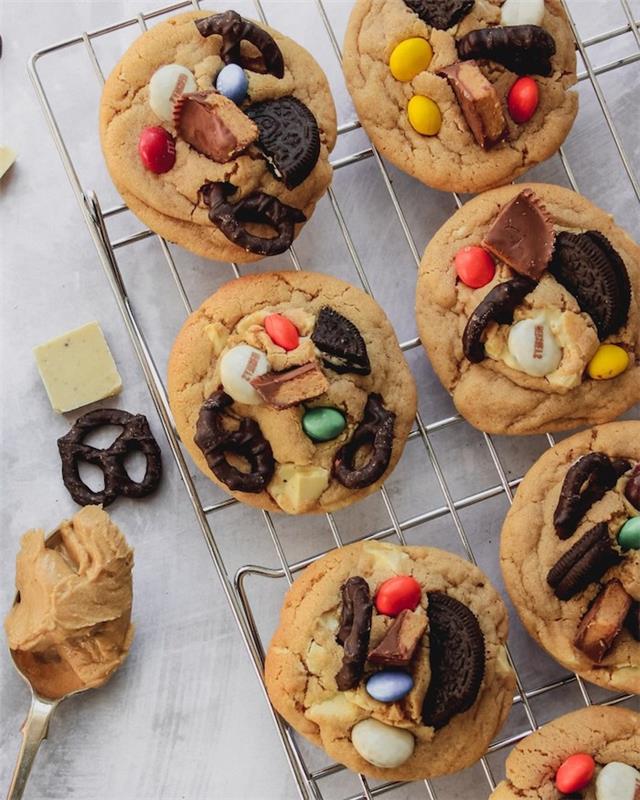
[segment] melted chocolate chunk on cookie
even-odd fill
[[[270,168],[274,175],[283,182],[288,189],[293,189],[302,183],[314,169],[320,154],[320,134],[315,117],[306,105],[292,95],[254,104],[245,110],[246,115],[257,125],[259,131],[258,146],[264,153]]]
[[[485,357],[484,343],[482,338],[490,322],[496,322],[500,324],[510,324],[513,320],[514,311],[527,295],[535,289],[536,282],[524,276],[518,276],[510,280],[500,283],[491,290],[472,313],[468,321],[463,334],[463,347],[464,355],[473,363],[480,363]]]
[[[422,711],[423,723],[438,730],[445,726],[454,716],[469,709],[476,700],[485,671],[485,658],[484,637],[476,617],[468,607],[454,598],[442,592],[428,592],[429,652],[431,674],[429,687],[424,700]]]
[[[552,72],[551,57],[557,52],[554,38],[544,29],[535,25],[521,25],[517,26],[483,28],[471,31],[456,42],[460,59],[467,60],[486,59],[500,64],[518,75],[527,75],[538,74],[548,77]]]
[[[230,241],[249,252],[265,256],[272,256],[286,251],[292,243],[295,233],[295,225],[306,221],[305,215],[298,209],[283,203],[275,197],[259,191],[252,194],[233,204],[226,199],[238,189],[230,183],[218,182],[207,182],[201,187],[200,192],[204,202],[209,207],[208,216],[212,223],[217,226]],[[249,223],[253,223],[265,225],[273,229],[277,235],[269,238],[251,234],[245,226]]]
[[[203,403],[197,421],[194,441],[205,456],[208,466],[217,478],[233,491],[256,493],[265,490],[274,473],[275,463],[271,447],[263,435],[257,422],[249,418],[242,418],[236,430],[225,429],[221,423],[226,411],[233,403],[232,398],[223,391],[216,391]],[[229,462],[226,457],[230,453],[238,455],[249,464],[250,471],[245,473]]]
[[[574,296],[581,309],[591,317],[602,340],[619,330],[627,321],[631,296],[629,277],[623,260],[607,239],[596,230],[578,234],[563,231],[558,234],[554,252],[549,268],[555,279]]]
[[[640,601],[633,600],[631,604],[629,611],[625,620],[625,626],[635,640],[640,641]]]
[[[195,20],[195,25],[202,36],[220,35],[223,41],[220,56],[225,64],[233,63],[255,72],[272,74],[277,78],[282,78],[284,74],[284,59],[278,46],[269,33],[252,22],[241,17],[237,12],[230,10],[223,13],[215,14],[202,19]],[[260,58],[252,58],[242,53],[241,46],[241,41],[246,41],[253,45],[259,52]]]
[[[348,579],[342,587],[342,607],[340,625],[336,638],[337,642],[343,646],[344,652],[342,666],[336,676],[336,682],[339,690],[344,691],[355,688],[362,678],[367,657],[370,634],[373,605],[368,584],[365,579],[359,576],[355,576]]]
[[[405,4],[413,11],[427,24],[440,30],[446,30],[456,25],[471,11],[475,0],[404,0]]]
[[[161,454],[160,449],[152,434],[146,417],[140,414],[134,415],[123,410],[106,408],[92,411],[78,418],[69,432],[57,441],[62,464],[62,475],[64,484],[76,503],[83,505],[93,504],[107,506],[119,496],[141,498],[153,492],[158,486],[162,474]],[[122,431],[109,447],[102,449],[87,445],[83,440],[90,433],[106,425],[120,426]],[[98,466],[104,474],[104,489],[94,492],[82,480],[79,473],[79,465],[83,461]],[[141,452],[146,458],[145,474],[142,481],[134,481],[127,472],[125,462],[127,456],[137,451]]]
[[[557,598],[561,600],[569,600],[584,589],[591,583],[600,579],[610,567],[618,563],[621,559],[620,555],[613,547],[607,524],[603,522],[593,527],[580,538],[558,561],[550,570],[547,576],[547,582],[553,590]]]
[[[380,394],[371,393],[368,397],[362,421],[355,430],[351,440],[342,446],[336,454],[333,466],[333,474],[340,483],[350,489],[359,489],[369,486],[382,477],[389,464],[392,451],[395,414],[384,408]],[[366,462],[360,466],[356,466],[356,456],[362,447],[368,447],[371,451]]]
[[[558,503],[554,512],[554,527],[559,538],[567,539],[574,533],[582,518],[591,506],[602,498],[606,492],[614,487],[619,477],[627,471],[631,465],[626,459],[610,459],[605,453],[593,452],[580,457],[568,470],[562,486]]]
[[[640,462],[635,465],[625,486],[624,494],[626,499],[632,506],[638,510],[640,510]]]
[[[338,373],[346,373],[350,372],[367,376],[371,371],[370,363],[365,342],[356,326],[349,320],[331,307],[325,306],[319,312],[311,337],[314,344],[324,355],[323,362],[326,367]]]

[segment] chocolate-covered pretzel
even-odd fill
[[[350,441],[343,445],[337,452],[333,467],[333,473],[339,482],[348,488],[357,489],[371,485],[383,475],[388,466],[392,451],[395,414],[383,407],[381,395],[373,393],[368,397],[362,422],[358,425]],[[368,445],[372,447],[372,451],[368,461],[359,468],[355,468],[355,458],[360,448]]]
[[[220,35],[223,41],[220,55],[225,64],[233,63],[255,72],[269,73],[280,79],[284,76],[284,62],[282,54],[278,46],[269,33],[252,22],[243,18],[235,11],[230,10],[205,18],[196,20],[195,25],[202,36]],[[244,40],[255,46],[260,53],[261,58],[255,59],[244,56],[241,51],[241,43]]]
[[[306,221],[306,216],[298,209],[283,203],[273,196],[257,191],[233,204],[226,199],[238,188],[227,182],[207,182],[200,188],[200,193],[209,210],[208,215],[211,222],[217,226],[231,242],[248,251],[259,255],[270,256],[282,253],[290,247],[295,233],[295,225]],[[258,223],[271,227],[277,235],[271,238],[261,237],[250,233],[245,227],[245,223]]]
[[[548,77],[552,72],[551,58],[556,52],[555,39],[543,28],[536,25],[518,25],[503,27],[489,27],[470,31],[457,42],[458,55],[462,60],[477,59],[487,59],[500,64],[519,75],[539,74]]]
[[[195,443],[203,453],[212,472],[232,491],[258,493],[264,490],[273,476],[275,464],[270,444],[264,437],[257,422],[249,418],[242,418],[236,431],[223,428],[222,419],[225,411],[233,402],[232,398],[223,391],[216,391],[202,405],[196,425]],[[233,466],[226,458],[226,453],[234,453],[245,459],[250,466],[251,471],[246,473]]]
[[[120,409],[97,409],[78,418],[68,433],[57,441],[62,464],[62,475],[64,484],[74,500],[78,505],[99,504],[107,507],[119,496],[138,498],[148,495],[157,488],[162,473],[160,449],[152,434],[146,417],[140,414],[134,415]],[[109,447],[102,449],[85,444],[83,440],[90,432],[107,425],[122,426],[122,431]],[[82,461],[98,466],[104,474],[104,489],[94,492],[80,479],[79,464]],[[139,450],[146,458],[145,474],[141,481],[134,481],[128,474],[124,463],[127,455]]]
[[[638,510],[640,510],[640,462],[635,465],[635,466],[625,486],[624,494],[628,502]]]
[[[344,650],[342,666],[336,676],[336,682],[339,690],[344,691],[355,688],[362,677],[367,656],[370,635],[373,606],[368,585],[365,579],[359,576],[355,576],[348,579],[342,587],[342,610],[339,630],[336,636],[337,642],[342,645]]]

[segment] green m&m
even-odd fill
[[[302,421],[302,426],[305,433],[314,441],[323,442],[331,440],[340,435],[346,426],[346,421],[344,416],[339,410],[329,407],[315,407],[305,411]]]
[[[625,550],[631,549],[636,550],[640,549],[640,516],[636,516],[629,519],[621,528],[617,535],[618,544]]]

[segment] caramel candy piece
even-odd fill
[[[497,92],[481,71],[476,62],[472,61],[456,63],[441,70],[438,74],[447,78],[455,93],[466,120],[478,144],[484,149],[489,149],[507,137],[508,133],[507,122]]]
[[[238,107],[233,101],[215,92],[202,92],[181,95],[174,105],[174,121],[178,135],[196,150],[218,163],[227,163],[248,148],[258,137],[258,127]]]
[[[597,597],[589,610],[582,619],[574,640],[574,645],[595,662],[600,662],[611,647],[615,638],[621,630],[633,599],[627,593],[618,579],[612,579],[605,586]]]
[[[315,399],[327,391],[330,383],[314,361],[299,367],[281,372],[271,372],[260,376],[251,381],[251,384],[266,403],[279,409],[287,408],[307,400]]]
[[[382,640],[369,654],[368,659],[372,663],[389,666],[403,667],[408,666],[419,642],[427,627],[426,615],[405,609],[398,615]]]

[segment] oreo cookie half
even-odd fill
[[[623,260],[607,238],[597,231],[588,231],[579,235],[564,231],[557,235],[555,248],[549,267],[551,273],[576,299],[582,311],[590,315],[602,341],[625,324],[628,316],[631,294],[630,280]]]
[[[331,307],[325,306],[319,312],[311,338],[316,347],[324,354],[323,362],[325,366],[338,373],[352,373],[364,375],[370,374],[371,370],[370,363],[365,342],[356,326],[349,320]]]
[[[474,4],[474,0],[404,0],[405,4],[413,11],[427,24],[440,30],[446,30],[455,25],[469,13]]]
[[[452,717],[469,709],[476,700],[485,672],[485,657],[484,638],[476,617],[467,606],[443,592],[428,592],[429,637],[431,677],[429,687],[423,703],[422,714],[423,723],[436,729],[444,727]]]
[[[306,105],[292,95],[254,104],[244,110],[247,116],[258,126],[259,136],[257,144],[264,154],[274,175],[285,183],[287,189],[293,189],[304,181],[313,170],[318,160],[320,152],[320,134],[315,117]]]

